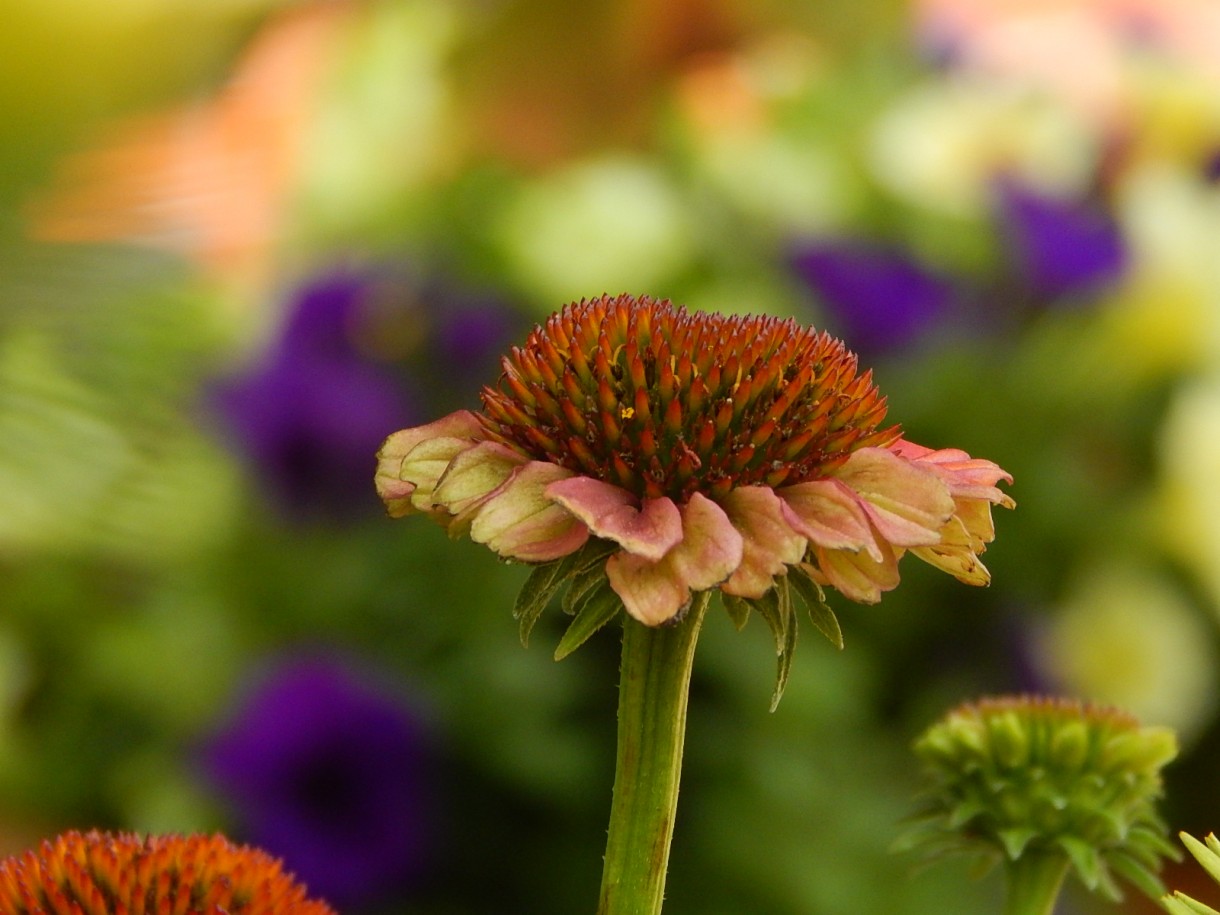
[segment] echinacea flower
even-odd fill
[[[987,698],[958,707],[928,729],[915,743],[915,752],[925,764],[930,783],[924,809],[898,847],[921,850],[931,857],[957,853],[976,855],[985,863],[1005,862],[1011,881],[1028,876],[1026,869],[1048,867],[1061,880],[1070,868],[1089,889],[1113,899],[1122,898],[1113,874],[1122,876],[1155,899],[1164,891],[1156,875],[1163,857],[1177,854],[1165,838],[1166,829],[1156,806],[1163,793],[1161,770],[1177,753],[1176,736],[1168,727],[1142,727],[1136,719],[1122,710],[1065,699],[1023,695]]]
[[[884,425],[886,402],[843,342],[787,319],[694,312],[666,301],[622,295],[569,304],[505,356],[499,385],[483,388],[481,412],[461,411],[390,436],[381,449],[375,483],[392,517],[425,512],[455,536],[466,534],[504,557],[538,565],[517,602],[524,634],[559,585],[570,583],[564,607],[577,616],[559,650],[564,655],[616,614],[618,606],[649,627],[680,618],[695,594],[719,589],[739,625],[756,608],[774,629],[782,662],[795,634],[790,585],[811,605],[820,628],[837,641],[838,625],[821,601],[821,586],[830,585],[852,600],[871,604],[898,583],[898,558],[909,551],[969,584],[986,585],[990,576],[977,557],[994,535],[990,506],[1014,504],[995,484],[1011,477],[996,465],[955,450],[933,450],[905,441],[897,427]]]
[[[13,915],[133,915],[137,913],[188,913],[202,915],[335,915],[324,901],[307,896],[306,888],[283,870],[281,862],[259,849],[232,844],[222,836],[152,835],[144,838],[128,833],[81,832],[71,831],[44,842],[37,848],[0,861],[0,911]]]
[[[288,659],[272,667],[257,686],[243,695],[239,709],[207,745],[203,755],[207,776],[232,806],[244,837],[278,855],[315,890],[338,905],[363,905],[408,885],[424,869],[432,823],[431,811],[435,786],[428,777],[430,750],[424,725],[404,700],[352,667],[330,658],[306,656]]]

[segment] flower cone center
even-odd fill
[[[741,485],[782,486],[824,477],[859,447],[887,445],[899,437],[899,427],[880,428],[887,406],[872,383],[871,372],[859,373],[857,358],[839,340],[787,319],[692,312],[665,301],[623,295],[570,304],[531,332],[525,343],[505,356],[500,383],[482,390],[483,418],[490,434],[536,460],[551,462],[649,498],[666,496],[682,502],[697,491],[714,499]]]

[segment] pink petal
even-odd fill
[[[878,560],[882,558],[867,516],[854,492],[838,480],[824,479],[779,488],[776,493],[782,501],[781,509],[785,522],[795,531],[816,545],[830,549],[867,550]]]
[[[389,514],[393,517],[402,517],[421,509],[413,503],[412,496],[422,481],[403,474],[403,462],[407,455],[424,441],[439,438],[464,440],[468,443],[483,436],[482,426],[471,411],[458,411],[424,426],[414,427],[398,431],[389,436],[378,451],[375,484],[379,495],[386,504]],[[431,487],[435,482],[435,477],[430,476],[422,482]],[[465,449],[454,444],[451,448],[453,455]]]
[[[607,560],[606,568],[607,578],[629,614],[646,625],[653,626],[661,625],[678,614],[690,599],[690,589],[671,571],[634,554],[616,553]]]
[[[743,537],[743,554],[741,563],[722,587],[726,593],[747,598],[760,598],[774,586],[774,576],[784,573],[787,566],[801,562],[807,547],[807,538],[795,531],[784,517],[785,503],[769,487],[745,486],[733,490],[720,502],[734,527]]]
[[[885,448],[864,448],[854,451],[834,476],[858,494],[862,506],[882,537],[891,544],[902,547],[935,544],[939,538],[939,530],[953,514],[954,504],[948,488],[937,473],[918,463],[903,458]]]
[[[621,599],[627,612],[647,625],[658,625],[674,617],[687,605],[692,590],[701,591],[714,587],[728,579],[741,563],[743,554],[743,538],[733,526],[724,510],[702,495],[695,493],[687,504],[679,509],[682,519],[683,539],[659,561],[651,561],[637,554],[618,551],[607,560],[606,571],[609,582]]]
[[[619,487],[585,476],[574,476],[549,485],[547,495],[586,524],[593,534],[617,542],[628,552],[652,561],[659,560],[683,538],[682,518],[676,505],[668,498],[647,499],[642,502],[633,494]]]
[[[487,545],[500,555],[529,562],[549,561],[572,553],[588,540],[588,528],[561,506],[557,505],[544,494],[548,484],[571,475],[571,471],[550,463],[531,461],[515,469],[509,479],[477,509],[470,526],[470,539]]]
[[[897,557],[884,541],[881,545],[883,556],[879,562],[863,551],[856,552],[816,548],[815,553],[819,568],[827,583],[853,601],[871,604],[879,601],[882,592],[892,590],[899,582]]]
[[[1012,484],[1012,476],[993,462],[982,459],[971,458],[967,452],[957,449],[947,449],[933,450],[901,439],[889,447],[898,455],[927,465],[945,481],[954,497],[980,499],[1010,508],[1015,507],[1015,501],[996,487],[1000,480]]]

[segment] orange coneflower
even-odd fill
[[[320,80],[335,59],[353,4],[331,0],[294,7],[268,20],[242,55],[227,83],[211,98],[160,113],[127,119],[112,126],[95,147],[67,158],[51,191],[30,206],[31,233],[40,240],[59,242],[131,242],[182,254],[207,271],[238,283],[260,281],[268,253],[279,234],[284,207],[302,166],[304,141],[318,101]]]
[[[69,831],[28,852],[0,861],[0,911],[7,915],[201,915],[336,915],[325,902],[307,897],[305,888],[282,870],[282,863],[259,849],[234,845],[222,836],[155,835],[142,838],[130,833],[79,832]]]
[[[718,589],[735,612],[758,607],[768,619],[786,615],[790,585],[805,598],[827,584],[854,601],[872,603],[898,583],[898,559],[908,550],[970,584],[987,584],[988,572],[976,558],[993,535],[990,506],[1014,504],[995,484],[1011,477],[996,465],[953,450],[934,451],[904,440],[898,427],[885,424],[886,402],[843,342],[787,319],[694,312],[653,298],[622,295],[569,304],[505,357],[499,386],[484,388],[482,412],[462,411],[389,437],[379,455],[377,486],[392,516],[430,513],[455,536],[465,533],[507,558],[542,564],[569,561],[552,577],[579,574],[586,597],[596,594],[599,575],[632,617],[652,627],[679,617],[695,593]]]

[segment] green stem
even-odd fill
[[[686,616],[677,624],[649,628],[625,614],[620,675],[616,769],[598,915],[656,915],[661,911],[670,846],[675,818],[687,711],[688,689],[697,637],[708,602],[708,592],[696,595]]]
[[[1068,859],[1062,854],[1026,852],[1020,858],[1009,863],[1007,871],[1008,891],[1004,915],[1051,915],[1069,865]]]

